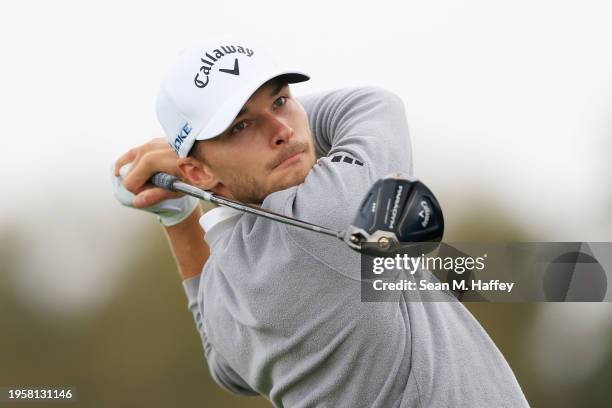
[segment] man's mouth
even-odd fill
[[[279,167],[290,164],[298,160],[300,155],[303,153],[301,152],[300,152],[293,154],[294,155],[288,157],[281,162],[277,167]]]
[[[300,159],[301,154],[305,152],[306,148],[302,146],[298,146],[291,149],[286,153],[282,156],[279,159],[273,167],[272,169],[291,164]]]

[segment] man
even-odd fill
[[[527,406],[526,399],[502,355],[470,313],[459,302],[360,302],[360,256],[338,240],[232,210],[217,208],[202,216],[195,200],[148,186],[147,181],[157,170],[175,174],[188,182],[221,195],[261,206],[293,217],[339,230],[350,224],[364,194],[375,181],[392,172],[412,173],[410,142],[402,101],[393,94],[376,88],[345,89],[295,99],[287,84],[309,79],[304,73],[278,69],[266,52],[247,43],[208,43],[185,50],[163,81],[157,104],[158,117],[167,137],[167,144],[158,138],[125,154],[114,165],[116,194],[122,203],[158,213],[166,228],[212,376],[219,385],[232,392],[247,395],[263,395],[277,407],[388,407]]]

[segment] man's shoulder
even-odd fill
[[[356,86],[354,87],[346,87],[309,93],[304,95],[297,96],[297,99],[301,102],[309,104],[318,101],[330,100],[336,98],[345,102],[349,102],[361,99],[372,99],[380,101],[384,101],[390,103],[397,103],[404,104],[400,96],[394,92],[386,88],[377,86]]]

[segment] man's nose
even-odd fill
[[[287,143],[293,135],[294,131],[284,118],[281,118],[273,114],[270,114],[267,121],[268,123],[270,135],[271,135],[270,142],[274,147]]]

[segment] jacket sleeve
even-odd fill
[[[369,87],[348,88],[302,96],[298,98],[306,110],[315,142],[317,157],[347,156],[369,167],[372,177],[376,179],[393,172],[400,171],[412,174],[412,159],[411,144],[403,102],[396,94],[381,88]]]
[[[224,360],[214,349],[207,339],[203,326],[202,316],[198,300],[198,296],[201,274],[183,281],[183,286],[187,296],[188,302],[188,308],[192,313],[197,330],[201,338],[210,373],[215,382],[227,391],[238,394],[248,396],[260,395],[250,387]]]

